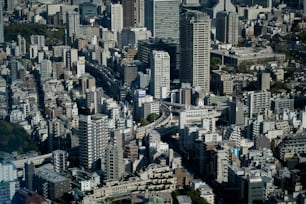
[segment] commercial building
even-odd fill
[[[79,135],[80,151],[79,155],[80,161],[80,166],[86,169],[100,169],[102,156],[105,154],[105,149],[108,141],[110,137],[109,125],[108,116],[101,114],[97,114],[93,115],[79,115]]]
[[[181,49],[180,68],[180,81],[190,83],[194,87],[199,87],[204,93],[208,93],[210,90],[210,26],[211,24],[209,16],[207,16],[204,12],[188,10],[182,14],[180,20],[180,45]]]
[[[153,36],[155,37],[162,38],[169,38],[178,39],[179,37],[179,9],[180,1],[178,0],[146,0],[145,3],[145,26],[151,31]]]
[[[238,14],[237,16],[236,12],[233,12],[221,11],[223,12],[218,12],[216,16],[216,39],[224,43],[232,44],[233,45],[237,45],[238,43]]]
[[[248,92],[248,98],[249,116],[251,117],[255,114],[262,113],[266,110],[270,110],[271,104],[271,92],[265,91],[261,91],[257,92],[251,91],[252,92]]]
[[[151,74],[151,95],[155,98],[159,99],[163,99],[167,98],[170,91],[170,57],[168,53],[163,51],[157,51],[153,50],[150,62]]]

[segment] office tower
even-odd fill
[[[153,36],[155,37],[164,38],[171,38],[178,39],[179,37],[179,9],[180,1],[178,0],[145,0],[145,26],[151,31]]]
[[[120,32],[123,28],[123,12],[122,5],[120,4],[112,4],[111,7],[111,31],[114,32]]]
[[[60,173],[66,170],[68,166],[68,152],[61,150],[56,150],[52,152],[52,162],[54,167],[54,171],[58,173]]]
[[[158,50],[167,52],[170,56],[170,78],[171,80],[180,78],[179,77],[180,57],[180,49],[179,44],[177,40],[161,38],[150,38],[146,40],[139,40],[138,43],[138,49],[137,58],[145,64],[145,66],[150,66],[150,61],[151,55],[153,50]]]
[[[20,55],[24,56],[26,53],[26,41],[24,37],[20,35],[18,35],[17,38],[19,50]]]
[[[232,4],[231,0],[207,0],[205,4],[204,2],[204,12],[208,14],[210,17],[210,18],[214,20],[216,17],[216,15],[217,13],[222,11],[235,12],[236,10],[235,6]],[[200,0],[200,4],[201,2],[201,0]]]
[[[68,36],[67,34],[69,44],[74,42],[76,40],[78,33],[79,35],[80,29],[80,16],[78,11],[74,10],[75,11],[70,11],[66,13],[66,18],[67,26]]]
[[[116,144],[116,140],[113,138],[112,138],[106,147],[105,156],[105,162],[103,166],[102,167],[103,172],[104,171],[106,180],[119,180],[124,174],[125,167],[124,169],[123,151],[122,148],[118,145]]]
[[[79,78],[83,75],[85,74],[85,57],[83,56],[81,57],[79,57],[79,59],[77,63],[77,77]]]
[[[102,158],[105,154],[105,149],[107,144],[110,137],[109,124],[108,116],[101,114],[97,114],[93,115],[79,115],[79,137],[80,151],[79,156],[80,162],[80,166],[86,169],[100,169],[100,162]]]
[[[136,1],[134,0],[124,0],[122,1],[123,15],[124,16],[123,23],[123,27],[134,27],[136,22],[135,15],[135,5]]]
[[[249,116],[252,117],[254,113],[255,114],[262,113],[266,110],[270,110],[271,104],[271,92],[265,91],[261,91],[257,92],[251,91],[252,92],[248,92],[248,98]]]
[[[26,188],[30,189],[28,190],[33,190],[33,180],[35,168],[34,163],[28,160],[25,164],[25,182]]]
[[[239,126],[243,126],[245,124],[244,109],[244,103],[239,100],[235,100],[237,101],[229,102],[229,123],[231,124],[235,124]]]
[[[4,38],[4,28],[3,13],[4,1],[2,0],[0,0],[0,43],[4,43],[5,39]]]
[[[144,26],[144,0],[124,0],[122,1],[123,13],[124,18],[123,21],[123,27],[137,27]]]
[[[208,93],[210,90],[210,18],[204,12],[188,10],[181,15],[180,22],[180,55],[181,53],[180,62],[180,76],[181,82],[190,83],[194,87],[200,88],[203,92]]]
[[[155,98],[161,99],[166,98],[170,90],[170,57],[168,53],[163,51],[158,51],[154,50],[152,53],[150,62],[151,74],[151,95]]]
[[[216,39],[224,43],[232,44],[233,45],[237,45],[238,43],[238,14],[237,16],[236,12],[233,12],[221,11],[223,12],[218,12],[216,18]]]

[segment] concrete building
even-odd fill
[[[0,162],[0,203],[9,204],[13,198],[15,192],[19,190],[19,182],[17,176],[17,170],[15,166],[15,165],[10,162],[5,161],[1,161],[3,162]]]
[[[79,35],[80,29],[80,17],[79,12],[74,10],[75,11],[69,11],[66,13],[67,29],[68,33],[67,36],[68,40],[67,41],[69,44],[74,42],[76,40],[78,33]]]
[[[150,66],[150,61],[151,55],[153,50],[156,50],[168,52],[170,56],[170,78],[171,80],[180,78],[179,77],[178,72],[179,72],[180,62],[180,49],[178,41],[173,39],[159,38],[150,38],[147,40],[140,40],[138,43],[138,48],[137,59],[138,59],[143,62],[146,66]]]
[[[155,37],[162,38],[169,38],[178,39],[179,37],[179,9],[180,1],[178,0],[146,0],[145,3],[145,26],[151,31],[153,36]]]
[[[54,167],[54,171],[58,173],[60,173],[66,170],[67,170],[68,164],[68,152],[67,152],[63,150],[56,150],[52,152],[52,160]]]
[[[239,37],[238,30],[238,15],[234,12],[220,11],[222,12],[218,12],[216,16],[216,39],[221,42],[229,44],[236,45],[238,44],[238,35]]]
[[[135,27],[144,26],[145,19],[144,16],[145,9],[144,4],[145,6],[145,1],[143,0],[124,0],[126,1],[122,1],[123,12],[123,16],[125,16],[124,20],[123,21],[123,26],[126,27]]]
[[[132,48],[136,48],[138,45],[138,41],[141,40],[146,40],[150,38],[151,36],[151,31],[147,30],[147,28],[143,27],[139,27],[135,28],[127,27],[128,28],[123,28],[123,30],[121,32],[121,43],[120,41],[121,47],[131,46]]]
[[[111,29],[109,29],[113,32],[121,32],[121,31],[123,28],[123,12],[122,5],[120,4],[112,4],[111,7]]]
[[[70,179],[67,178],[59,174],[54,172],[43,166],[35,170],[34,180],[33,185],[34,183],[34,190],[35,190],[41,195],[45,197],[53,200],[56,199],[61,198],[64,194],[65,193],[69,192],[71,188],[70,183]]]
[[[262,113],[266,110],[270,110],[271,104],[271,92],[265,91],[256,92],[252,91],[253,92],[248,92],[248,98],[249,116],[251,117],[255,114]]]
[[[271,77],[270,73],[266,73],[262,72],[261,74],[260,72],[258,79],[259,77],[259,86],[260,90],[265,91],[270,90],[271,78]]]
[[[105,161],[102,162],[102,169],[104,172],[106,181],[107,180],[120,180],[124,174],[125,172],[124,164],[123,159],[123,152],[122,147],[116,144],[116,141],[113,137],[106,147],[105,154]]]
[[[105,149],[108,141],[110,137],[109,125],[108,116],[101,114],[97,114],[93,115],[79,115],[79,129],[80,157],[79,155],[80,161],[80,166],[86,169],[100,169],[102,156],[105,154]]]
[[[275,98],[277,99],[272,99],[271,109],[272,109],[274,113],[281,113],[286,109],[291,110],[289,111],[293,111],[294,109],[294,99],[286,98]]]
[[[77,74],[76,72],[77,78],[79,78],[83,75],[85,74],[85,65],[86,61],[84,56],[81,56],[77,62]]]
[[[168,97],[168,93],[170,92],[170,57],[168,53],[163,51],[157,51],[153,50],[150,62],[151,74],[151,83],[150,81],[151,87],[151,95],[155,98],[160,99],[164,99]]]
[[[193,11],[189,10],[182,14],[180,20],[180,44],[181,50],[180,65],[180,81],[190,83],[194,87],[199,87],[204,93],[208,93],[210,90],[210,19],[205,13],[197,11]]]
[[[216,16],[218,12],[225,11],[230,12],[234,12],[236,11],[235,7],[232,3],[231,1],[227,0],[208,0],[206,4],[204,6],[204,12],[208,13],[211,19],[216,19]]]
[[[299,137],[287,137],[283,139],[277,147],[276,149],[277,153],[277,157],[282,161],[286,161],[288,159],[293,157],[295,155],[293,154],[304,152],[306,151],[306,138],[305,136],[301,136]]]

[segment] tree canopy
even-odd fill
[[[36,150],[37,152],[38,148],[35,144],[31,143],[29,134],[20,126],[15,124],[11,124],[5,121],[1,120],[0,121],[0,150],[3,151],[8,152],[10,153],[15,151],[20,154],[25,153],[31,150]]]

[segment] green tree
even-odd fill
[[[15,124],[11,124],[5,121],[1,120],[0,123],[0,150],[11,153],[15,151],[21,154],[26,152],[32,150],[38,151],[38,149],[37,145],[36,145],[30,141],[30,137],[28,133],[20,126]]]
[[[212,57],[211,60],[211,67],[213,70],[218,69],[218,64],[219,66],[222,62],[220,58],[216,57]]]
[[[141,118],[141,121],[140,119],[141,126],[145,126],[149,124],[149,123],[145,118]]]
[[[147,120],[148,121],[151,123],[158,119],[159,115],[155,113],[152,113],[148,115]]]

